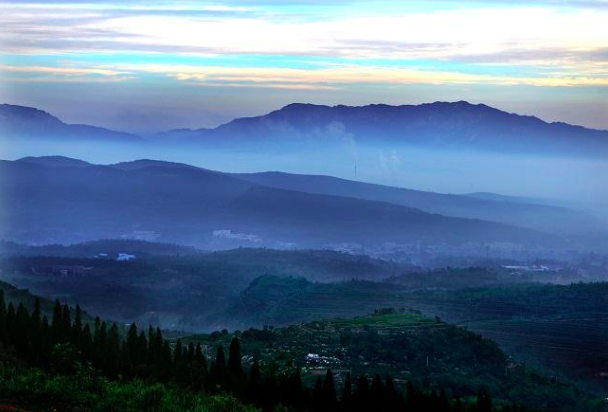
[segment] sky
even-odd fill
[[[360,105],[375,103],[400,104],[462,100],[487,104],[511,112],[534,115],[548,121],[561,121],[608,130],[608,1],[501,1],[364,1],[316,0],[216,1],[43,1],[1,0],[0,13],[0,102],[32,106],[48,111],[69,123],[85,123],[138,133],[151,133],[174,128],[213,127],[237,117],[260,115],[293,102]]]

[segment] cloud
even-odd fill
[[[288,85],[342,87],[352,84],[484,84],[504,85],[561,86],[608,86],[608,77],[577,76],[566,74],[555,76],[534,77],[528,76],[507,76],[480,74],[470,74],[451,71],[424,70],[394,67],[349,65],[345,66],[332,66],[311,70],[307,69],[205,66],[185,65],[141,64],[143,65],[122,65],[112,66],[115,70],[131,72],[141,72],[166,75],[180,81],[189,81],[195,84],[206,85],[238,84],[245,85]]]
[[[490,84],[500,86],[522,85],[551,87],[594,86],[608,86],[608,79],[606,75],[595,77],[588,75],[573,75],[567,72],[538,77],[473,74],[450,71],[426,70],[392,67],[351,65],[340,66],[336,65],[314,69],[242,67],[159,64],[112,64],[93,66],[84,66],[80,63],[72,62],[73,67],[0,65],[0,71],[16,73],[38,73],[51,75],[49,79],[61,77],[67,78],[78,76],[101,76],[111,81],[128,80],[147,75],[158,75],[199,86],[222,87],[244,87],[304,90],[335,90],[353,85],[383,85],[430,84],[434,85],[453,84]]]
[[[468,7],[441,9],[441,3],[429,2],[419,10],[380,7],[360,10],[356,7],[318,7],[305,12],[282,6],[263,7],[269,2],[226,2],[210,5],[187,2],[163,2],[148,4],[140,2],[113,3],[109,2],[7,3],[0,22],[6,29],[0,38],[2,49],[11,53],[125,52],[196,53],[223,55],[289,55],[373,59],[433,59],[439,61],[455,60],[468,62],[498,60],[505,56],[518,56],[510,64],[535,63],[534,53],[550,50],[565,56],[585,59],[593,56],[593,51],[604,48],[608,41],[608,9],[590,10],[583,7],[564,10],[551,1],[532,3],[484,2],[468,2]],[[591,3],[601,6],[605,2],[564,2],[579,5]],[[437,4],[435,10],[427,4]]]

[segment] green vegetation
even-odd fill
[[[300,371],[304,382],[312,385],[320,374],[331,368],[338,387],[346,381],[348,375],[391,376],[395,386],[403,388],[409,383],[428,392],[444,390],[450,398],[472,399],[479,390],[488,390],[495,398],[496,406],[514,400],[533,408],[555,411],[599,411],[601,402],[569,385],[558,380],[545,377],[533,369],[517,363],[506,356],[493,342],[478,335],[415,312],[385,309],[372,315],[350,319],[337,319],[312,322],[280,328],[249,329],[240,334],[244,354],[250,359],[259,359],[262,365],[280,370],[290,367]],[[184,340],[208,346],[228,343],[231,334],[216,332],[208,335],[199,335]]]
[[[124,382],[110,381],[96,375],[92,369],[79,367],[75,374],[71,375],[50,374],[38,369],[28,369],[4,370],[0,382],[0,399],[10,403],[15,403],[23,407],[44,408],[44,410],[101,412],[109,411],[120,412],[228,412],[256,412],[256,408],[245,404],[230,395],[214,395],[199,393],[168,385],[138,380]]]
[[[138,252],[151,244],[143,242],[104,241],[67,247],[46,247],[36,251],[40,253],[75,253],[81,257],[49,256],[8,256],[0,261],[0,271],[3,279],[24,288],[28,288],[38,295],[59,297],[74,305],[78,302],[96,315],[126,323],[135,322],[141,325],[151,324],[165,328],[199,331],[213,329],[217,326],[210,317],[211,313],[222,312],[231,301],[257,277],[268,274],[279,276],[301,276],[309,279],[340,280],[355,277],[384,277],[399,273],[402,268],[395,264],[365,257],[327,251],[281,251],[262,249],[238,249],[224,252],[184,254],[171,247],[164,256],[142,254]],[[137,258],[131,261],[116,261],[113,252],[136,254]],[[107,253],[108,257],[92,258],[99,253]]]
[[[546,285],[534,284],[458,290],[422,290],[412,291],[398,285],[363,281],[352,281],[327,284],[313,283],[300,279],[265,276],[254,281],[216,322],[235,328],[245,328],[252,324],[258,327],[265,325],[282,326],[331,317],[352,317],[372,312],[377,308],[391,307],[416,309],[429,316],[437,316],[452,324],[462,325],[495,341],[511,356],[541,369],[547,374],[575,382],[584,388],[602,395],[608,395],[608,381],[603,377],[608,370],[608,353],[605,346],[608,341],[608,328],[606,328],[608,283],[599,283],[560,285]]]
[[[236,336],[228,338],[228,333],[216,333],[208,338],[216,341],[205,349],[217,348],[215,358],[209,361],[200,342],[178,340],[171,345],[163,339],[161,330],[150,328],[146,335],[133,324],[122,339],[115,324],[109,327],[97,318],[93,331],[83,322],[81,309],[76,306],[73,322],[70,308],[56,301],[51,322],[41,313],[40,300],[36,299],[32,313],[21,303],[16,310],[12,302],[6,305],[0,290],[0,397],[28,406],[78,411],[112,410],[119,411],[149,410],[154,411],[243,410],[252,409],[224,395],[229,395],[268,411],[275,410],[281,405],[294,409],[317,412],[338,411],[366,411],[374,404],[387,411],[454,411],[493,412],[491,397],[485,388],[463,400],[451,400],[443,388],[414,389],[415,379],[409,379],[407,392],[403,395],[391,377],[389,369],[385,369],[386,379],[375,373],[371,385],[365,374],[361,374],[354,390],[350,373],[342,383],[344,395],[339,399],[330,365],[325,365],[325,379],[318,376],[313,389],[303,383],[301,369],[293,363],[283,363],[279,352],[263,370],[255,358],[249,365],[243,365],[240,339]],[[368,353],[382,361],[392,350],[396,360],[404,355],[415,365],[420,362],[410,354],[422,352],[419,330],[438,324],[415,313],[394,313],[386,311],[369,318],[322,323],[306,326],[314,330],[297,335],[297,346],[310,343],[310,334],[326,339],[337,331],[352,333],[356,329],[370,332],[361,337],[355,335],[340,335],[341,347],[359,349],[358,359]],[[504,364],[506,358],[497,348],[464,330],[448,326],[450,341],[462,347],[470,346],[459,361],[468,361],[483,377],[492,364]],[[272,333],[250,330],[242,334],[243,341],[256,340],[270,343],[287,330]],[[426,343],[437,353],[434,362],[445,361],[449,347],[441,348],[438,339]],[[377,340],[385,332],[398,340]],[[227,357],[223,348],[224,336],[230,341]],[[270,344],[262,351],[267,354],[273,352]],[[501,411],[509,410],[503,401]],[[383,364],[373,361],[379,368]]]

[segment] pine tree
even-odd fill
[[[312,412],[325,412],[325,399],[323,387],[323,382],[321,377],[319,376],[316,381],[313,391],[312,398]]]
[[[30,345],[29,332],[30,319],[29,314],[21,302],[19,303],[17,311],[15,315],[15,323],[12,331],[13,345],[16,351],[17,355],[23,359],[29,359],[31,351]]]
[[[437,409],[442,412],[450,412],[450,403],[447,397],[446,393],[444,389],[441,389],[439,393],[437,404]]]
[[[247,388],[247,399],[252,403],[258,407],[262,405],[261,393],[262,381],[259,364],[257,360],[258,359],[254,359],[249,374],[249,378]]]
[[[454,412],[464,412],[464,407],[459,397],[454,403],[452,410]]]
[[[343,410],[347,411],[352,408],[352,379],[351,374],[352,373],[348,372],[345,379],[342,397],[341,402]]]
[[[198,390],[204,389],[208,378],[207,362],[202,350],[200,343],[197,343],[194,352],[192,364],[192,370],[191,377],[192,385],[193,389]]]
[[[40,327],[41,351],[39,357],[41,365],[45,367],[49,365],[50,361],[51,347],[52,338],[51,329],[47,317],[43,316]]]
[[[7,309],[6,319],[7,333],[7,342],[9,347],[14,346],[14,341],[16,325],[15,326],[16,320],[16,315],[14,306],[12,302],[9,302]]]
[[[368,407],[370,403],[370,393],[369,382],[366,376],[362,374],[359,377],[356,383],[356,388],[353,397],[354,402],[355,406],[354,410],[359,411],[367,411],[370,409]]]
[[[132,323],[129,328],[127,335],[126,344],[127,350],[129,354],[129,358],[132,364],[135,365],[139,364],[138,343],[138,334],[136,324]]]
[[[93,362],[94,351],[93,342],[91,331],[89,325],[85,323],[81,337],[81,348],[80,348],[84,362]]]
[[[0,290],[0,349],[4,347],[8,346],[8,336],[6,316],[7,316],[6,309],[6,304],[4,294],[4,290]]]
[[[224,385],[226,376],[226,364],[223,346],[220,344],[218,347],[216,356],[214,364],[214,375],[212,378],[217,389],[223,385]]]
[[[75,312],[74,322],[71,329],[71,341],[74,346],[79,349],[81,348],[82,331],[83,327],[82,318],[82,311],[79,305],[76,305]]]
[[[118,377],[120,362],[120,343],[117,326],[114,323],[110,328],[107,337],[107,342],[106,342],[103,360],[103,369],[105,376],[111,379],[115,379]]]
[[[60,336],[61,336],[60,340],[62,343],[66,342],[70,342],[72,322],[71,324],[71,315],[69,306],[66,303],[63,308],[61,322],[61,329]]]
[[[148,340],[144,332],[142,331],[137,339],[136,346],[135,356],[133,360],[134,365],[140,366],[145,364],[150,357],[148,353]],[[154,362],[149,362],[152,363]]]
[[[228,364],[226,382],[227,390],[231,391],[236,396],[242,396],[244,383],[243,368],[242,369],[240,340],[235,336],[232,340],[229,349]]]
[[[188,366],[186,361],[182,343],[180,338],[178,339],[175,346],[174,351],[174,359],[175,379],[177,383],[184,386],[190,383],[190,379],[188,371]]]
[[[157,369],[157,373],[158,379],[165,382],[170,380],[172,376],[173,370],[171,350],[169,345],[166,339],[163,343],[159,353]]]
[[[393,380],[391,376],[387,376],[386,379],[385,392],[387,407],[388,410],[392,411],[396,411],[401,410],[403,405],[400,405],[400,400],[399,395],[395,387]]]
[[[477,412],[491,412],[492,410],[492,400],[490,394],[486,391],[484,390],[479,392],[477,397],[476,406]]]
[[[93,365],[98,369],[102,369],[104,364],[105,358],[106,349],[107,333],[107,326],[105,322],[101,322],[101,324],[96,329],[94,336],[94,360]]]
[[[337,400],[334,380],[332,371],[329,368],[326,373],[325,379],[323,385],[324,402],[325,410],[332,411],[337,410],[338,404]]]
[[[232,339],[229,350],[228,366],[228,370],[234,379],[240,379],[243,373],[242,365],[241,360],[241,354],[240,341],[236,336]]]
[[[53,344],[58,343],[62,341],[62,327],[63,323],[62,316],[63,313],[61,304],[57,298],[54,306],[52,319],[51,326],[52,342]]]
[[[305,408],[305,403],[303,387],[300,372],[299,370],[296,370],[288,376],[284,384],[282,392],[282,403],[286,405],[290,405],[294,407],[299,410]]]
[[[372,378],[372,383],[370,391],[370,396],[371,400],[374,404],[378,405],[380,410],[386,410],[386,403],[385,388],[379,375],[375,374],[373,380]]]
[[[121,344],[119,359],[119,366],[120,374],[125,378],[130,379],[134,377],[135,375],[133,363],[131,358],[130,351],[129,347],[126,341]]]

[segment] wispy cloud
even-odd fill
[[[502,86],[515,85],[546,86],[608,86],[608,71],[603,72],[601,76],[572,75],[567,72],[555,74],[551,76],[507,76],[480,74],[470,74],[451,71],[429,70],[420,70],[404,68],[390,68],[378,66],[333,66],[313,69],[242,67],[208,66],[162,64],[109,64],[111,65],[80,67],[59,67],[0,65],[0,71],[16,73],[35,73],[48,75],[47,80],[62,78],[80,78],[85,79],[97,76],[109,81],[128,80],[147,75],[159,75],[179,81],[201,86],[246,87],[260,87],[307,90],[334,90],[354,84],[392,84],[396,85],[413,84],[490,84]]]
[[[283,0],[154,1],[4,0],[0,17],[0,71],[4,88],[13,84],[12,93],[34,95],[32,83],[128,82],[144,94],[142,85],[161,84],[169,93],[177,88],[212,87],[219,100],[232,92],[224,88],[267,98],[260,90],[267,89],[282,104],[298,93],[312,100],[331,95],[335,102],[345,97],[358,101],[361,87],[398,94],[395,90],[409,89],[432,91],[458,88],[464,99],[468,89],[488,87],[483,96],[492,96],[497,87],[521,91],[524,85],[547,89],[568,88],[574,102],[592,95],[597,101],[608,83],[608,0],[539,0],[532,2],[520,0],[417,1]],[[527,101],[532,102],[538,92],[529,91]],[[607,123],[595,119],[594,125]]]

